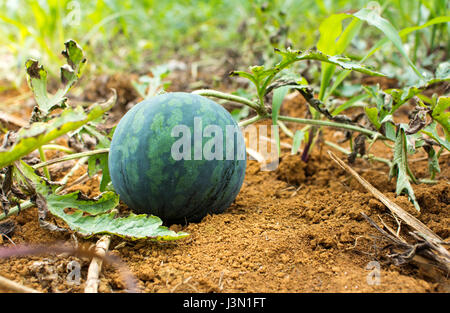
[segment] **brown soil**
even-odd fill
[[[389,263],[381,250],[386,244],[361,215],[363,211],[379,224],[381,218],[395,230],[397,225],[387,209],[362,188],[359,183],[326,156],[327,145],[315,151],[308,163],[301,162],[300,155],[290,155],[289,150],[284,150],[278,170],[262,172],[257,161],[249,161],[243,187],[235,202],[222,214],[205,217],[200,223],[192,223],[186,226],[172,225],[171,229],[187,231],[191,236],[180,241],[168,243],[145,241],[130,241],[115,237],[111,244],[111,251],[125,262],[137,278],[143,292],[450,292],[449,279],[432,271],[425,271],[412,264],[397,266]],[[352,166],[367,180],[407,211],[414,215],[445,240],[449,241],[450,205],[450,159],[447,154],[440,159],[441,171],[438,184],[413,186],[422,211],[418,213],[406,197],[395,195],[395,182],[387,180],[389,169],[383,164],[358,159]],[[63,255],[50,255],[43,257],[15,258],[0,260],[0,275],[45,292],[83,292],[89,260]],[[37,219],[37,210],[33,208],[11,218],[16,224],[14,233],[10,238],[15,244],[30,243],[50,243],[62,240],[74,245],[71,233],[51,233],[40,228]],[[108,264],[101,275],[100,292],[121,292],[125,286],[116,270]],[[301,96],[295,96],[283,105],[283,114],[302,117],[307,112]],[[69,272],[66,267],[73,259],[81,264],[81,285],[69,284],[66,278]],[[82,184],[71,187],[71,191],[80,190],[90,196],[98,194],[99,179],[93,178]],[[372,261],[380,261],[380,284],[368,284],[368,278],[371,270],[366,267]],[[411,162],[412,169],[418,178],[427,177],[427,161]],[[386,146],[376,144],[370,152],[380,156],[390,157]],[[341,134],[327,130],[323,138],[337,142]],[[79,244],[93,245],[98,237],[78,238]],[[54,174],[59,177],[70,168],[56,168]],[[11,246],[10,241],[4,238],[1,246]],[[406,233],[406,225],[401,225],[402,234]],[[62,221],[56,220],[57,225],[63,225]],[[81,177],[85,169],[76,174]],[[282,141],[291,142],[282,136]]]

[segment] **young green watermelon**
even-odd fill
[[[117,126],[112,141],[109,156],[109,168],[113,186],[122,199],[134,212],[152,214],[157,216],[167,223],[181,223],[198,221],[208,214],[223,212],[234,200],[239,192],[245,176],[246,162],[245,144],[242,133],[230,114],[222,106],[202,96],[181,92],[163,94],[141,102],[126,113]]]

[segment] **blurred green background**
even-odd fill
[[[86,52],[89,59],[89,72],[108,73],[122,71],[145,72],[148,67],[175,58],[185,60],[218,59],[224,55],[239,56],[246,66],[268,62],[273,56],[273,47],[283,47],[289,45],[296,49],[307,49],[316,45],[319,35],[319,25],[326,17],[338,12],[354,12],[372,3],[362,0],[296,0],[278,1],[202,0],[156,1],[152,0],[130,1],[107,0],[103,1],[68,0],[0,0],[0,78],[18,85],[24,78],[24,63],[28,57],[38,58],[52,74],[57,74],[61,61],[60,52],[65,41],[70,38],[76,40]],[[448,4],[446,0],[421,1],[387,0],[378,2],[380,13],[398,30],[408,27],[423,24],[434,17],[448,15]],[[411,59],[424,61],[429,52],[439,49],[448,56],[449,44],[448,22],[414,32],[403,39]],[[383,37],[383,33],[372,27],[364,27],[345,53],[355,58],[361,57],[378,40]],[[384,48],[373,61],[375,66],[384,62],[386,58],[395,63],[394,49]]]

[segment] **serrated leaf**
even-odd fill
[[[66,51],[65,49],[62,53],[69,62],[61,67],[61,80],[65,86],[57,91],[54,95],[49,94],[47,90],[47,73],[42,65],[41,66],[37,60],[30,59],[25,63],[28,81],[36,100],[38,108],[44,118],[55,108],[65,108],[67,98],[65,97],[67,93],[78,79],[80,77],[82,68],[86,61],[82,50],[75,41],[70,40],[65,43]]]
[[[396,189],[396,194],[399,195],[403,193],[407,194],[410,200],[418,211],[420,211],[420,207],[415,197],[415,195],[409,180],[409,176],[414,179],[408,165],[407,154],[407,140],[406,136],[405,131],[403,127],[399,127],[399,128],[394,146],[394,155],[391,169],[390,173],[390,177],[396,176],[397,180]]]
[[[155,240],[174,240],[186,237],[189,234],[182,232],[174,232],[162,226],[162,222],[157,216],[137,215],[131,213],[129,216],[116,218],[114,212],[108,212],[116,207],[119,199],[118,195],[112,192],[105,192],[99,198],[93,199],[80,199],[79,193],[73,193],[66,195],[57,195],[53,193],[51,188],[44,179],[36,174],[32,167],[21,161],[18,165],[21,171],[32,184],[38,194],[42,195],[41,199],[45,199],[48,210],[54,215],[66,222],[71,229],[87,236],[96,234],[105,233],[133,239],[149,238]],[[64,212],[67,208],[76,209],[71,213]]]
[[[426,145],[424,148],[427,153],[428,157],[428,168],[430,175],[431,179],[434,179],[436,174],[441,172],[438,158],[436,151],[432,148],[434,147]]]
[[[74,130],[91,121],[101,116],[112,107],[116,100],[116,93],[106,102],[102,104],[94,104],[88,113],[85,113],[82,107],[80,106],[74,109],[70,108],[66,109],[60,116],[47,123],[39,122],[33,123],[30,127],[19,130],[15,144],[8,150],[0,150],[0,169],[23,157],[45,144],[69,132]]]
[[[355,62],[351,61],[350,59],[343,56],[330,56],[323,53],[319,51],[310,50],[303,53],[300,51],[294,51],[287,49],[289,50],[283,51],[277,50],[275,51],[283,56],[283,61],[278,64],[277,68],[283,68],[288,64],[298,61],[305,60],[313,60],[325,62],[339,66],[344,69],[351,70],[374,76],[386,76],[379,72],[374,71],[365,66]]]
[[[63,210],[66,208],[75,208],[80,210],[91,215],[96,215],[108,212],[115,208],[119,203],[119,197],[116,193],[108,191],[100,195],[102,196],[92,199],[85,199],[81,198],[81,194],[78,192],[62,195],[51,194],[46,197],[49,210],[50,209],[59,210]]]
[[[187,237],[189,234],[182,232],[177,233],[163,226],[160,218],[152,215],[148,216],[144,214],[138,215],[131,213],[129,216],[116,218],[114,213],[106,213],[95,216],[84,216],[82,211],[77,211],[71,214],[67,214],[62,210],[49,208],[50,212],[62,219],[68,224],[70,228],[83,235],[88,236],[96,234],[111,234],[135,240],[149,238],[155,240],[165,240],[165,241],[181,239]]]

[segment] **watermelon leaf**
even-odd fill
[[[63,195],[51,194],[46,197],[48,207],[50,211],[62,210],[66,208],[76,208],[81,211],[88,214],[92,215],[96,215],[108,212],[115,208],[119,203],[119,196],[113,192],[110,191],[103,193],[98,197],[91,199],[84,199],[80,192],[76,192]]]
[[[29,59],[25,64],[27,73],[27,77],[29,85],[33,92],[37,103],[37,108],[39,111],[38,116],[34,115],[38,112],[33,113],[32,121],[37,121],[46,119],[49,113],[56,108],[65,108],[67,99],[66,94],[80,77],[82,68],[86,62],[86,59],[82,50],[75,41],[70,40],[65,43],[66,48],[62,53],[68,62],[61,67],[61,80],[65,87],[60,89],[53,95],[49,94],[47,90],[47,73],[43,66],[39,64],[39,62],[33,59]]]
[[[433,139],[437,142],[443,147],[447,150],[450,151],[450,142],[447,140],[443,138],[442,138],[438,135],[436,127],[437,127],[437,123],[435,122],[433,122],[420,131]]]
[[[71,214],[65,213],[63,209],[57,209],[49,207],[50,212],[54,215],[64,220],[72,230],[74,230],[83,235],[88,236],[96,234],[110,234],[128,238],[135,240],[138,239],[150,239],[160,241],[165,241],[181,239],[189,235],[184,232],[175,232],[162,225],[161,219],[155,216],[142,214],[138,215],[131,213],[126,217],[116,217],[113,212],[100,214],[95,216],[85,216],[80,209]]]
[[[0,150],[0,168],[4,167],[25,156],[45,144],[71,131],[75,130],[81,126],[101,116],[112,107],[116,100],[115,91],[113,96],[103,104],[94,104],[88,113],[85,113],[82,107],[80,106],[74,109],[70,108],[65,109],[60,116],[46,123],[40,122],[35,122],[28,128],[23,128],[18,132],[15,144],[8,150]]]
[[[439,97],[436,104],[433,109],[432,112],[432,118],[440,124],[444,130],[445,136],[447,141],[450,141],[450,114],[449,110],[450,106],[450,97]]]
[[[409,199],[413,204],[417,211],[420,211],[420,207],[415,197],[415,195],[409,180],[410,177],[414,181],[416,180],[409,168],[407,157],[407,138],[404,129],[405,125],[400,125],[400,126],[397,132],[397,135],[394,147],[394,155],[392,165],[389,176],[391,177],[395,176],[397,178],[396,191],[397,195],[404,193],[408,194]]]
[[[35,173],[32,167],[22,161],[15,164],[33,187],[38,198],[43,201],[42,205],[51,213],[66,222],[71,229],[87,236],[96,234],[105,233],[133,239],[149,238],[153,240],[171,240],[180,239],[189,235],[183,232],[174,232],[162,226],[162,222],[157,216],[137,215],[132,213],[126,217],[115,217],[116,213],[111,210],[115,209],[119,202],[119,196],[113,192],[105,192],[96,198],[90,199],[85,199],[77,192],[65,195],[60,195],[54,194],[52,189],[46,181]],[[64,211],[69,208],[76,210],[68,214]]]

